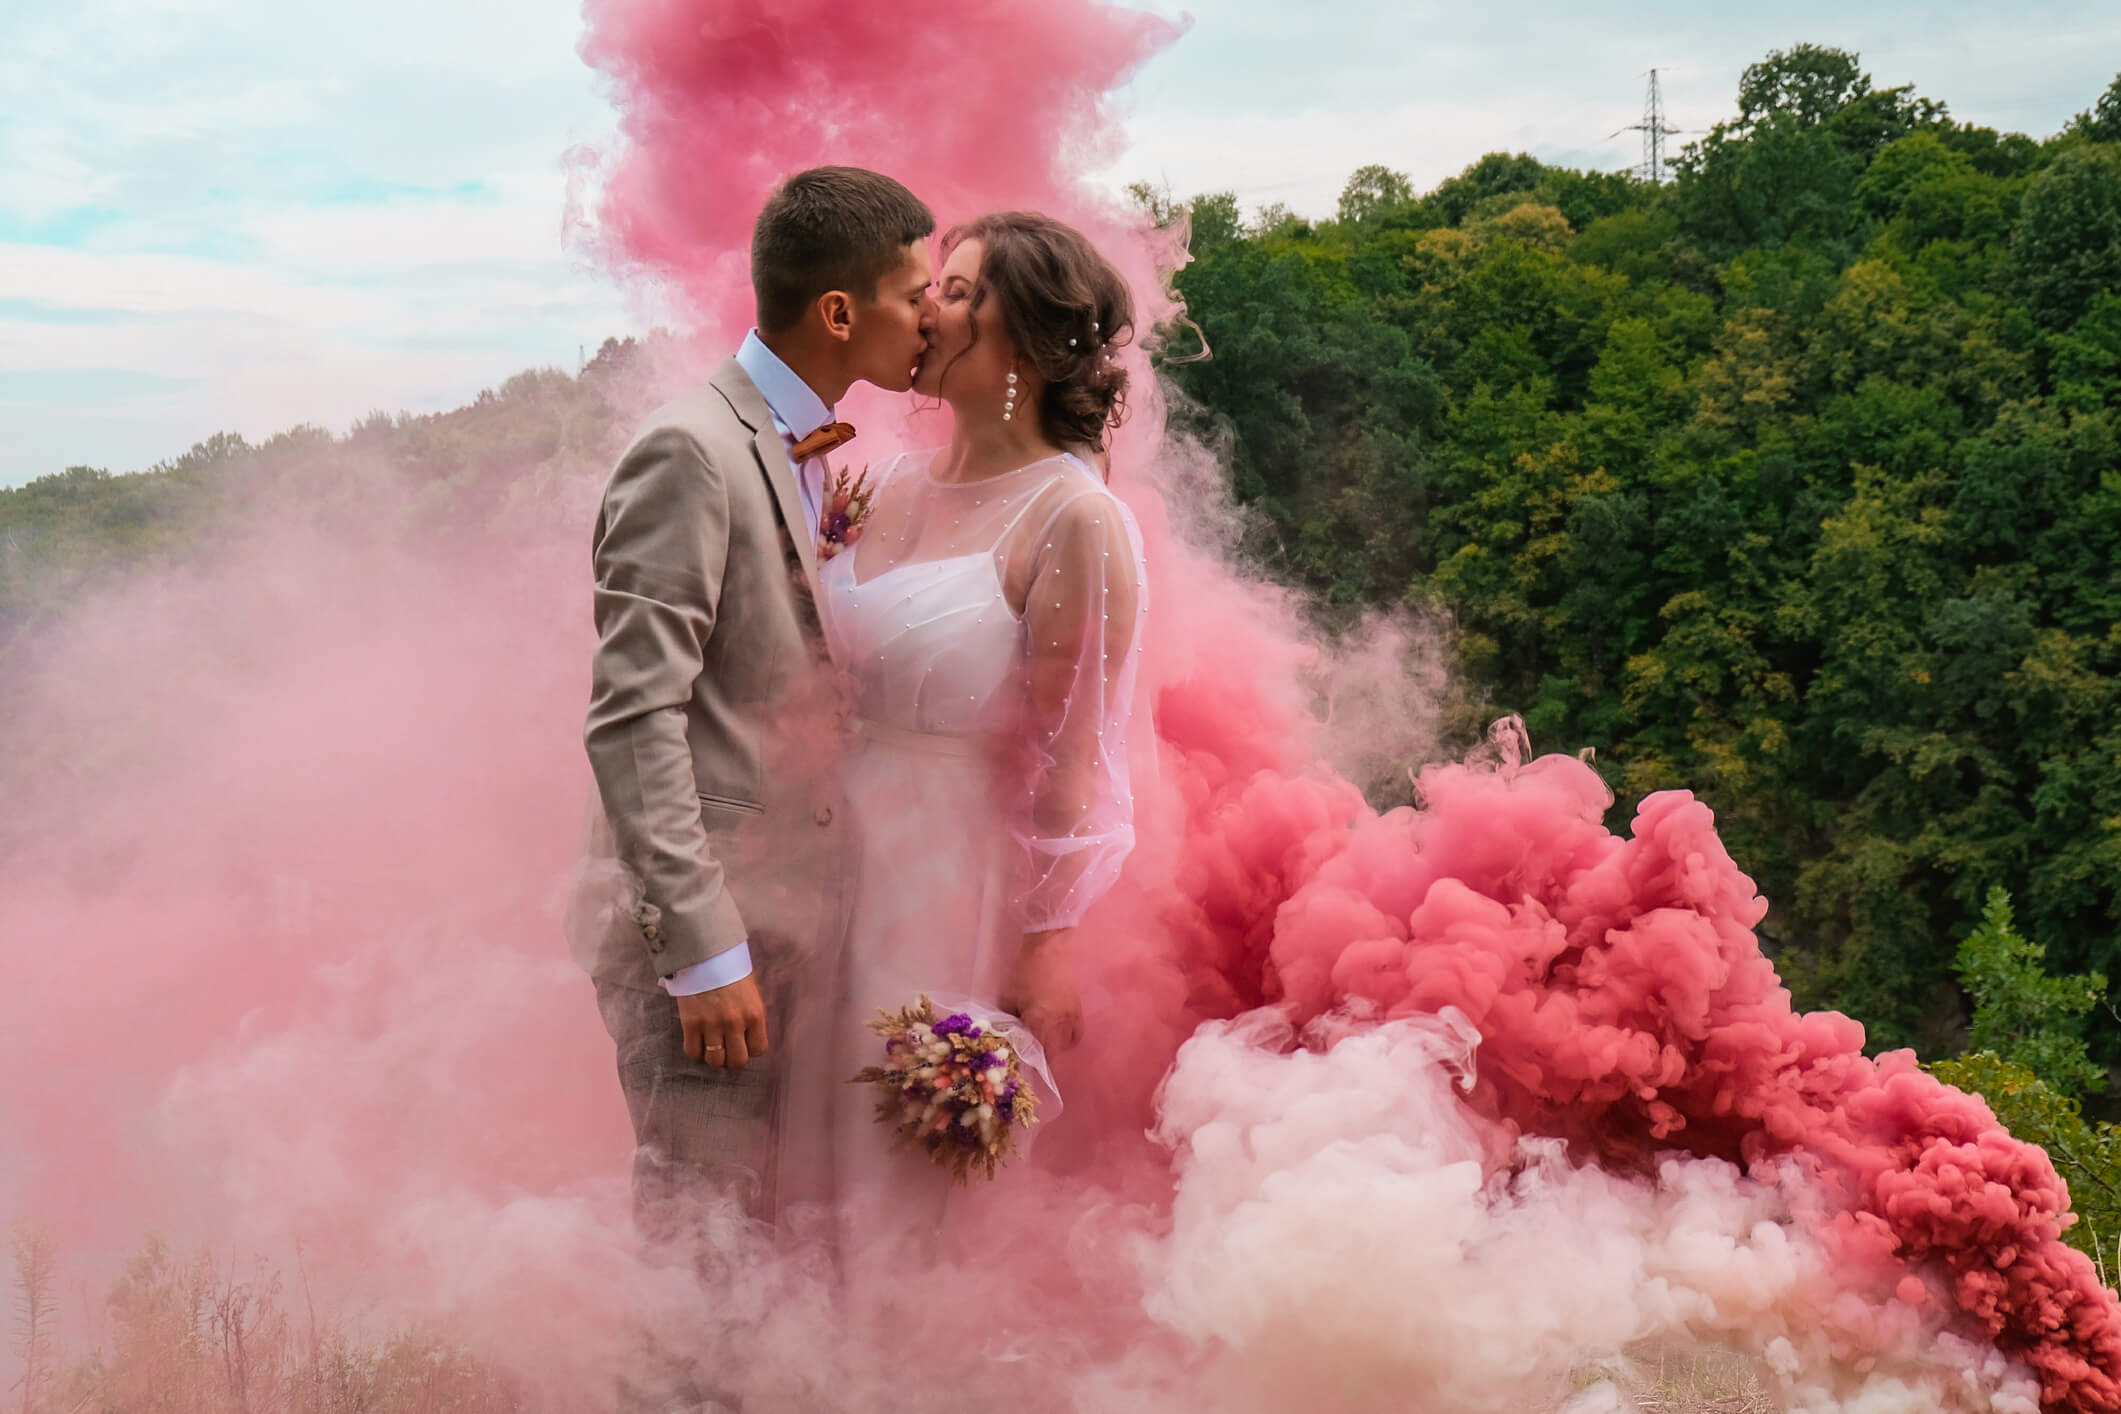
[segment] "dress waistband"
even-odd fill
[[[993,731],[929,732],[896,726],[858,717],[853,721],[856,735],[876,744],[948,757],[967,759],[990,759],[1007,744],[1005,734]]]

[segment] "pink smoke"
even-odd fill
[[[934,1373],[1024,1407],[1269,1409],[1323,1389],[1343,1407],[1491,1408],[1638,1338],[1724,1340],[1760,1357],[1807,1408],[2024,1408],[2022,1361],[2047,1408],[2120,1408],[2114,1301],[2058,1238],[2066,1194],[2043,1156],[1901,1057],[1866,1061],[1854,1022],[1795,1014],[1752,934],[1762,906],[1690,797],[1653,796],[1625,838],[1604,828],[1605,790],[1571,758],[1496,759],[1423,771],[1424,809],[1377,813],[1327,760],[1312,693],[1368,666],[1312,647],[1289,597],[1232,573],[1214,547],[1224,492],[1196,454],[1165,447],[1147,399],[1119,452],[1116,483],[1139,513],[1156,583],[1143,685],[1140,848],[1085,940],[1092,1042],[1062,1062],[1070,1105],[986,1234],[997,1311],[1024,1315],[1020,1365],[949,1345]],[[622,1193],[627,1133],[607,1045],[557,934],[587,779],[577,744],[588,654],[586,524],[613,446],[553,437],[556,452],[518,455],[511,513],[452,534],[460,485],[364,476],[339,516],[265,496],[196,566],[109,585],[54,626],[7,739],[37,756],[0,842],[0,1213],[55,1222],[77,1252],[115,1260],[141,1232],[301,1254],[323,1293],[389,1313],[441,1310],[479,1353],[541,1378],[548,1408],[597,1408],[635,1322],[744,1351],[760,1408],[819,1397],[818,1350],[839,1348],[804,1270],[756,1258],[711,1295],[632,1254]],[[613,263],[674,288],[717,351],[746,320],[744,253],[755,203],[782,174],[821,161],[872,164],[906,179],[947,224],[997,206],[1035,206],[1091,229],[1160,308],[1163,249],[1077,176],[1116,142],[1111,91],[1177,27],[1112,5],[949,0],[910,12],[807,1],[591,0],[583,54],[610,78],[624,140],[578,160],[581,229]],[[1420,743],[1435,703],[1394,671],[1365,681],[1401,702],[1392,734]],[[884,1363],[848,1372],[849,1407],[884,1408],[909,1392]],[[890,450],[891,416],[863,430],[875,456]]]
[[[1920,1072],[1910,1052],[1866,1059],[1861,1026],[1835,1013],[1796,1013],[1752,932],[1767,907],[1716,839],[1709,810],[1683,791],[1648,797],[1625,838],[1600,823],[1611,797],[1589,766],[1554,755],[1519,765],[1507,748],[1501,765],[1429,767],[1419,778],[1424,807],[1379,816],[1330,801],[1317,781],[1265,773],[1201,802],[1188,838],[1205,867],[1176,882],[1188,918],[1236,1004],[1271,1003],[1301,1022],[1353,1004],[1387,1020],[1457,1009],[1481,1034],[1473,1108],[1523,1132],[1564,1138],[1578,1156],[1617,1172],[1647,1172],[1669,1151],[1732,1160],[1756,1171],[1790,1159],[1830,1201],[1810,1217],[1836,1257],[1839,1282],[1868,1303],[1952,1312],[1951,1328],[2024,1359],[2038,1374],[2047,1408],[2121,1408],[2121,1322],[2087,1259],[2060,1241],[2068,1193],[2042,1150],[2009,1137],[1983,1103]],[[1844,1358],[1862,1358],[1864,1331],[1850,1330]],[[1254,867],[1222,868],[1235,851]],[[1283,886],[1263,899],[1261,879]]]
[[[1850,1288],[1959,1312],[1959,1326],[2028,1361],[2053,1406],[2121,1408],[2121,1314],[2084,1259],[2059,1241],[2068,1195],[2043,1152],[2010,1139],[1980,1101],[1934,1082],[1905,1053],[1867,1060],[1860,1026],[1839,1014],[1796,1014],[1752,932],[1767,907],[1718,842],[1709,810],[1684,793],[1651,796],[1625,839],[1601,823],[1611,797],[1587,765],[1554,756],[1519,766],[1510,742],[1501,768],[1431,767],[1420,776],[1426,808],[1375,816],[1351,788],[1310,765],[1298,716],[1272,697],[1291,666],[1292,624],[1174,543],[1156,495],[1143,489],[1140,471],[1125,491],[1146,521],[1159,611],[1144,671],[1163,763],[1144,816],[1176,834],[1176,851],[1149,850],[1105,918],[1114,974],[1143,984],[1145,939],[1167,975],[1134,995],[1158,1003],[1111,1028],[1138,1040],[1097,1082],[1111,1094],[1149,1071],[1195,1019],[1272,1003],[1300,1022],[1357,1002],[1390,1019],[1458,1009],[1482,1034],[1474,1107],[1613,1169],[1647,1171],[1669,1149],[1757,1166],[1789,1156],[1836,1198],[1831,1230]],[[585,55],[619,82],[629,146],[610,168],[603,223],[624,256],[672,277],[702,311],[741,309],[740,253],[756,197],[793,167],[825,159],[883,167],[929,198],[946,224],[998,206],[1034,205],[1089,225],[1139,273],[1153,249],[1115,238],[1109,210],[1072,183],[1084,153],[1109,150],[1101,95],[1172,32],[1141,14],[1088,3],[930,8],[914,19],[819,1],[795,8],[607,5],[594,9]]]
[[[576,162],[604,184],[593,218],[607,257],[669,280],[713,333],[741,332],[751,317],[747,258],[752,221],[767,192],[791,171],[828,162],[875,168],[904,180],[947,224],[985,210],[1035,206],[1081,222],[1099,204],[1077,184],[1080,171],[1118,150],[1109,96],[1144,59],[1178,35],[1178,24],[1140,11],[1080,0],[1051,3],[954,3],[900,7],[821,0],[725,0],[704,4],[591,0],[582,56],[612,81],[624,142],[613,153],[578,153]]]
[[[552,746],[569,732],[581,674],[544,625],[579,615],[587,597],[544,553],[457,552],[426,536],[407,548],[335,537],[281,506],[264,512],[271,538],[220,545],[201,566],[116,585],[69,614],[42,650],[11,737],[40,766],[15,798],[0,864],[0,932],[9,982],[0,1042],[0,1132],[10,1136],[14,1209],[60,1225],[71,1242],[125,1243],[198,1196],[161,1156],[200,1137],[168,1121],[224,1090],[229,1068],[248,1073],[243,1145],[209,1154],[262,1203],[329,1210],[444,1156],[450,1178],[484,1192],[565,1184],[602,1170],[591,1156],[621,1139],[597,1075],[602,1040],[551,943],[586,774]],[[314,1114],[344,1103],[339,1131],[314,1129]],[[523,1143],[541,1129],[569,1142]],[[483,1072],[475,1088],[444,1079]],[[427,1135],[458,1136],[438,1151]]]

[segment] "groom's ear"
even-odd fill
[[[821,296],[815,308],[827,336],[842,342],[848,342],[853,336],[854,317],[853,300],[843,291],[833,290]]]

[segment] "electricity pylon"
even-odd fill
[[[1638,175],[1653,183],[1661,183],[1665,174],[1664,140],[1666,136],[1682,133],[1686,131],[1669,126],[1665,119],[1657,68],[1649,71],[1643,118],[1639,123],[1618,129],[1610,137],[1629,131],[1642,132],[1643,161],[1634,169]]]

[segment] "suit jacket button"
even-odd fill
[[[828,806],[819,806],[814,813],[814,820],[819,827],[829,826],[833,819],[833,812]]]

